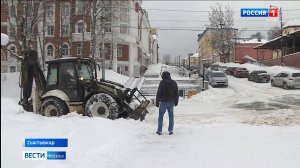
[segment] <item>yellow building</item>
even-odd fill
[[[214,50],[212,44],[211,45],[212,35],[211,28],[206,28],[206,29],[203,33],[198,35],[198,52],[201,60],[204,59],[208,60],[209,64],[210,63],[217,61],[214,59],[216,59],[214,54]]]
[[[300,30],[300,20],[298,19],[291,19],[293,20],[289,20],[283,27],[282,32],[282,36],[288,36],[288,35],[293,33],[299,30]],[[281,51],[281,49],[274,49],[273,52],[273,56],[272,54],[273,59],[278,58],[280,58],[282,54]],[[286,51],[284,54],[285,55],[287,55],[289,53],[288,48],[282,48]],[[275,39],[280,38],[280,36],[278,37],[273,39],[270,41],[275,40],[277,40]],[[284,47],[284,45],[282,46]]]

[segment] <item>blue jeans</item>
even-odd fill
[[[159,114],[158,123],[158,127],[157,131],[160,132],[162,132],[163,120],[164,114],[166,110],[168,110],[169,120],[169,125],[168,130],[169,132],[173,132],[174,120],[174,110],[173,112],[174,106],[174,102],[172,101],[170,102],[161,102],[159,106]]]

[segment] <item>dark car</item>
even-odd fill
[[[239,67],[228,67],[226,70],[226,74],[228,75],[232,75],[233,77],[235,69]]]
[[[269,73],[268,75],[266,71],[262,70],[254,70],[256,71],[252,71],[248,76],[248,80],[251,81],[260,82],[264,82],[268,83],[270,81],[270,77]]]
[[[239,67],[235,69],[234,72],[234,77],[239,77],[237,78],[244,77],[248,77],[249,71],[245,68]]]

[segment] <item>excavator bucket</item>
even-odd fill
[[[146,108],[150,102],[149,100],[143,100],[139,106],[134,110],[133,111],[133,112],[129,114],[129,117],[132,118],[136,120],[141,119],[139,120],[143,121],[145,117],[148,112]]]

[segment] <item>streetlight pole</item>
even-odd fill
[[[189,52],[188,56],[189,68],[189,72],[190,70],[190,58],[191,54]]]
[[[203,76],[202,74],[203,78],[202,76],[203,80],[203,84],[202,87],[203,85],[202,90],[203,92],[205,90],[204,86],[205,88],[204,84],[205,86],[204,78],[205,80],[205,73],[204,75],[205,71],[205,66],[204,68],[205,63],[203,59],[202,60],[202,65],[203,73],[202,71]]]
[[[102,65],[101,63],[102,67],[102,79],[105,80],[105,63],[104,48],[104,32],[105,34],[104,29],[102,26],[102,32],[101,30],[102,38],[102,52],[101,50],[102,54]]]

